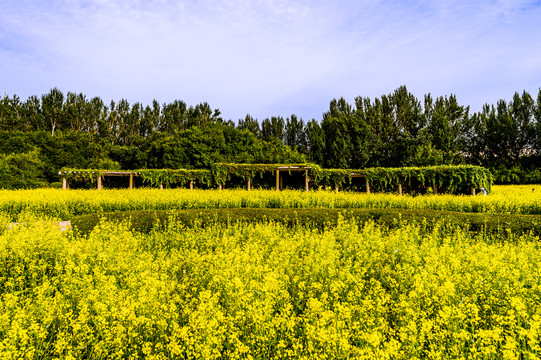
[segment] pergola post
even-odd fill
[[[194,182],[192,179],[189,184],[190,186],[190,190],[193,190],[194,186]]]
[[[163,190],[163,183],[160,183],[160,190]]]
[[[370,193],[370,188],[369,181],[370,180],[366,179],[366,192],[369,193]]]
[[[399,184],[398,187],[398,191],[400,196],[404,195],[403,194],[402,188],[402,184]]]
[[[134,177],[133,173],[130,173],[129,184],[129,188],[130,190],[133,189],[134,185]]]
[[[305,191],[308,192],[309,190],[309,183],[310,179],[308,175],[308,170],[306,170],[305,173]]]
[[[102,176],[100,175],[98,175],[97,182],[97,190],[101,190],[102,188]]]
[[[471,189],[471,194],[472,196],[476,196],[476,190],[474,186],[472,184]]]
[[[67,178],[65,177],[62,178],[63,190],[67,190],[68,189],[68,185]]]
[[[438,189],[436,185],[437,184],[433,184],[433,191],[434,195],[437,195],[438,193]]]
[[[276,191],[280,190],[280,170],[276,170]]]
[[[251,189],[251,180],[252,179],[248,178],[247,189],[249,192]]]

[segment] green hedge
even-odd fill
[[[520,234],[532,231],[536,236],[541,236],[541,216],[533,215],[515,215],[468,213],[446,211],[428,210],[378,209],[273,209],[266,208],[238,208],[234,209],[216,209],[127,211],[77,216],[71,221],[72,227],[84,234],[88,234],[102,219],[110,221],[121,221],[130,220],[132,230],[139,232],[147,233],[156,227],[165,227],[172,218],[176,223],[187,227],[212,225],[218,223],[232,224],[238,222],[256,223],[261,222],[274,222],[294,226],[298,225],[322,228],[336,225],[339,218],[354,219],[360,224],[369,220],[391,227],[410,222],[425,224],[431,227],[442,220],[444,224],[461,227],[469,231],[491,234],[507,234],[509,231],[514,234]]]

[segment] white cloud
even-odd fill
[[[222,110],[224,116],[235,120],[249,113],[259,118],[295,113],[307,119],[319,118],[332,98],[343,96],[352,101],[355,96],[380,96],[405,83],[418,97],[430,92],[436,96],[457,93],[459,101],[477,106],[484,94],[489,102],[495,96],[510,98],[515,90],[536,91],[541,82],[539,9],[534,2],[522,1],[479,2],[457,1],[380,2],[285,0],[157,1],[60,0],[50,3],[8,0],[0,19],[0,79],[9,92],[25,96],[44,93],[56,85],[62,90],[83,92],[90,96],[101,96],[105,101],[122,98],[149,103],[153,97],[164,103],[180,98],[190,104],[206,101]]]

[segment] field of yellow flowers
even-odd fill
[[[73,231],[61,232],[51,221],[81,211],[104,211],[109,206],[129,205],[120,193],[145,206],[172,206],[176,203],[204,207],[207,193],[206,207],[263,206],[331,207],[350,206],[448,206],[464,203],[464,209],[510,213],[532,211],[541,188],[529,187],[495,187],[487,197],[426,196],[413,198],[384,195],[285,192],[195,191],[152,191],[54,192],[36,189],[34,205],[29,192],[16,192],[23,211],[14,212],[4,206],[0,215],[0,224],[10,222],[16,212],[20,225],[0,229],[0,359],[322,359],[537,359],[541,357],[541,254],[539,238],[532,235],[508,236],[504,242],[440,225],[430,230],[412,224],[390,229],[369,222],[361,227],[346,221],[322,231],[302,226],[291,228],[272,223],[223,225],[186,228],[172,222],[165,228],[145,234],[130,232],[128,224],[103,222],[86,237]],[[58,208],[46,196],[58,196]],[[83,210],[72,204],[79,199]],[[0,204],[9,203],[3,195]]]
[[[541,184],[527,186],[493,186],[493,191],[488,196],[450,195],[400,196],[396,194],[370,194],[355,192],[311,191],[310,192],[287,190],[278,192],[273,190],[199,190],[177,189],[161,190],[157,189],[89,190],[70,190],[66,191],[55,189],[21,190],[13,191],[0,189],[0,213],[7,214],[13,221],[17,221],[22,214],[28,213],[68,220],[77,215],[113,211],[138,210],[155,210],[217,208],[338,208],[383,208],[406,209],[423,209],[512,214],[541,214]]]

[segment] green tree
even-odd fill
[[[216,109],[212,110],[208,103],[204,102],[199,104],[194,107],[189,106],[187,113],[187,126],[188,128],[193,126],[201,128],[206,128],[213,124],[220,123],[224,120],[220,116],[220,110]]]
[[[535,135],[535,103],[530,94],[525,91],[521,95],[517,92],[515,93],[513,99],[510,103],[508,109],[509,113],[507,126],[507,146],[510,158],[518,166],[521,156],[530,154],[533,148]]]
[[[392,116],[394,124],[394,128],[393,135],[394,153],[389,165],[394,166],[403,166],[411,163],[411,159],[417,147],[420,143],[419,133],[424,128],[424,118],[422,115],[422,108],[420,102],[413,94],[409,93],[405,86],[400,86],[394,93],[389,96],[391,101],[392,111]]]
[[[129,136],[129,130],[128,128],[130,119],[128,118],[130,113],[130,105],[128,101],[124,99],[122,99],[115,105],[114,101],[111,101],[111,104],[108,121],[109,125],[109,133],[113,144],[126,144],[127,140]]]
[[[36,96],[30,96],[23,105],[23,108],[25,120],[25,127],[21,130],[26,132],[35,131],[46,131],[46,123],[44,122],[44,118],[41,107],[41,103],[40,99]]]
[[[308,156],[310,161],[319,164],[323,164],[325,157],[325,134],[319,123],[314,119],[306,124],[306,130],[308,146]]]
[[[430,144],[436,150],[442,151],[444,153],[452,153],[456,154],[464,150],[466,138],[464,136],[467,132],[466,126],[468,126],[469,108],[459,105],[454,94],[447,97],[438,97],[434,103],[430,95],[425,95],[425,120],[426,126],[422,131],[421,138],[424,145]]]
[[[66,95],[66,99],[64,103],[63,115],[65,119],[63,122],[67,125],[64,130],[81,131],[88,132],[95,127],[96,118],[93,115],[90,104],[87,100],[85,95],[81,93],[79,94],[68,92]]]
[[[178,131],[185,130],[187,126],[187,104],[180,100],[176,100],[172,103],[163,105],[162,110],[160,121],[157,127],[157,131],[164,132],[170,135],[175,133]]]
[[[264,141],[275,141],[273,140],[283,141],[284,137],[285,123],[283,117],[277,116],[279,117],[271,117],[270,119],[266,118],[261,125],[261,139]]]
[[[535,153],[539,156],[541,156],[541,89],[540,87],[537,97],[536,102],[533,109],[534,117],[534,131],[533,140],[534,144],[533,149]]]
[[[302,153],[307,153],[307,142],[306,131],[303,119],[298,119],[296,115],[292,113],[291,117],[287,118],[286,121],[284,133],[284,143],[292,148],[296,149]]]
[[[46,184],[43,175],[43,163],[39,157],[39,151],[36,149],[28,153],[4,154],[0,154],[0,187],[8,189],[27,189],[45,186]]]
[[[258,121],[248,114],[247,114],[244,119],[239,119],[238,123],[237,128],[243,130],[247,130],[254,134],[256,137],[260,138],[261,136],[261,131],[260,126]]]
[[[100,97],[93,97],[88,104],[88,112],[89,116],[94,120],[88,123],[88,127],[87,130],[101,140],[105,140],[106,136],[102,137],[102,130],[106,130],[106,126],[108,113],[108,109],[105,105],[103,101]]]
[[[144,109],[142,113],[142,117],[140,123],[139,131],[139,135],[143,137],[149,137],[157,127],[160,121],[160,116],[161,108],[158,102],[154,98],[152,108],[147,105]]]
[[[49,93],[42,95],[41,101],[42,103],[42,109],[45,121],[48,125],[48,129],[53,137],[57,128],[63,129],[65,124],[63,123],[65,118],[63,113],[63,109],[64,97],[63,93],[55,87],[56,88],[51,89]]]
[[[323,114],[323,119],[321,125],[325,135],[325,156],[323,166],[330,168],[349,168],[352,160],[352,141],[349,127],[353,113],[351,105],[347,103],[343,97],[338,100],[334,99],[330,102],[329,110]]]
[[[23,113],[22,105],[20,99],[16,94],[11,97],[5,96],[0,100],[0,128],[4,131],[9,131],[13,132],[22,130],[24,126],[22,117]]]
[[[355,108],[354,113],[349,124],[349,130],[351,141],[351,145],[352,159],[350,165],[351,168],[357,169],[366,167],[373,158],[375,153],[377,152],[381,145],[379,141],[377,125],[381,115],[379,107],[372,103],[369,98],[356,97],[355,102]]]

